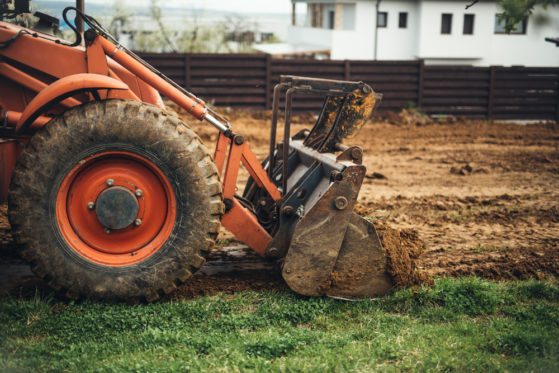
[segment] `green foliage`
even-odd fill
[[[154,52],[225,53],[230,52],[226,39],[226,24],[220,23],[210,26],[199,25],[196,19],[186,20],[181,30],[169,30],[163,21],[163,13],[158,0],[150,0],[149,12],[151,19],[157,23],[157,30],[140,30],[134,29],[132,22],[134,14],[125,4],[122,0],[115,0],[112,15],[107,27],[110,33],[118,39],[124,33],[129,33],[134,45],[134,50],[142,52]]]
[[[498,15],[500,21],[505,23],[504,24],[505,31],[509,33],[516,30],[516,25],[518,24],[528,17],[533,11],[534,7],[540,5],[546,8],[550,5],[555,5],[559,4],[559,0],[501,0],[499,4],[504,11]]]
[[[0,371],[73,371],[77,372],[134,371],[142,372],[205,371],[463,371],[556,371],[559,367],[559,287],[556,283],[532,281],[499,284],[472,278],[437,280],[434,286],[403,290],[379,299],[347,302],[326,298],[308,298],[289,293],[244,293],[199,298],[195,300],[137,305],[66,302],[36,296],[29,300],[0,298]]]

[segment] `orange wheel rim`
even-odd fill
[[[124,266],[137,263],[156,253],[168,239],[173,229],[176,216],[176,205],[174,192],[168,180],[159,168],[146,158],[133,153],[121,151],[108,151],[85,158],[72,168],[61,184],[56,199],[56,215],[59,230],[72,250],[90,261],[107,266]],[[110,209],[111,204],[104,203],[107,199],[108,191],[114,191],[135,206],[122,225],[127,225],[117,229],[109,227],[100,212],[102,203]],[[114,207],[115,213],[120,209]]]

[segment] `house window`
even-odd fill
[[[452,24],[452,14],[442,14],[441,30],[441,34],[451,34]]]
[[[399,28],[407,28],[407,17],[408,13],[406,12],[400,12],[399,15]]]
[[[463,30],[463,34],[468,35],[472,35],[474,30],[474,14],[465,14],[464,17],[464,23]]]
[[[527,24],[527,18],[522,21],[514,25],[514,30],[510,31],[510,34],[526,34]],[[494,33],[497,34],[506,34],[505,27],[505,20],[501,21],[496,13],[495,18],[495,24]]]
[[[328,28],[330,29],[334,29],[335,23],[335,11],[329,11],[328,14]]]
[[[377,15],[377,27],[387,27],[387,12],[379,12]]]

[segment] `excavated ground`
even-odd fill
[[[413,111],[374,119],[363,128],[357,137],[347,142],[364,148],[364,162],[368,170],[356,209],[360,215],[371,218],[377,227],[384,245],[391,254],[390,269],[399,285],[406,286],[426,282],[440,276],[476,276],[497,280],[559,277],[559,125],[550,123],[524,125],[450,119],[442,123],[429,120]],[[232,293],[241,290],[287,290],[276,264],[262,260],[240,245],[224,228],[220,234],[218,247],[202,270],[171,296],[185,298],[220,292]],[[1,290],[17,294],[25,294],[44,287],[12,253],[17,250],[10,236],[4,205],[0,209],[0,249],[4,254],[1,275]],[[266,157],[269,135],[269,112],[232,111],[226,114],[232,121],[235,132],[244,134],[259,159]],[[180,114],[196,130],[208,147],[212,148],[218,134],[211,127],[193,121]],[[311,115],[295,117],[293,132],[310,127],[314,119]],[[238,184],[241,189],[249,173],[242,170]]]

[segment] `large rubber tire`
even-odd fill
[[[82,297],[107,300],[152,301],[173,290],[201,266],[216,240],[223,210],[221,185],[214,162],[198,136],[178,119],[151,105],[128,100],[110,100],[90,103],[71,109],[54,119],[34,136],[18,160],[11,182],[9,198],[9,218],[16,241],[22,246],[21,254],[31,265],[31,269],[54,289],[73,299]],[[146,184],[140,207],[157,222],[150,225],[150,216],[138,228],[132,224],[123,230],[108,230],[88,213],[87,202],[82,203],[76,194],[99,182],[100,174],[114,175],[115,184],[121,183],[126,189],[128,167],[138,170],[134,184]],[[98,242],[106,242],[110,249],[99,248]],[[143,232],[142,242],[134,232]],[[112,243],[123,241],[122,247]],[[75,225],[77,220],[88,224]]]

